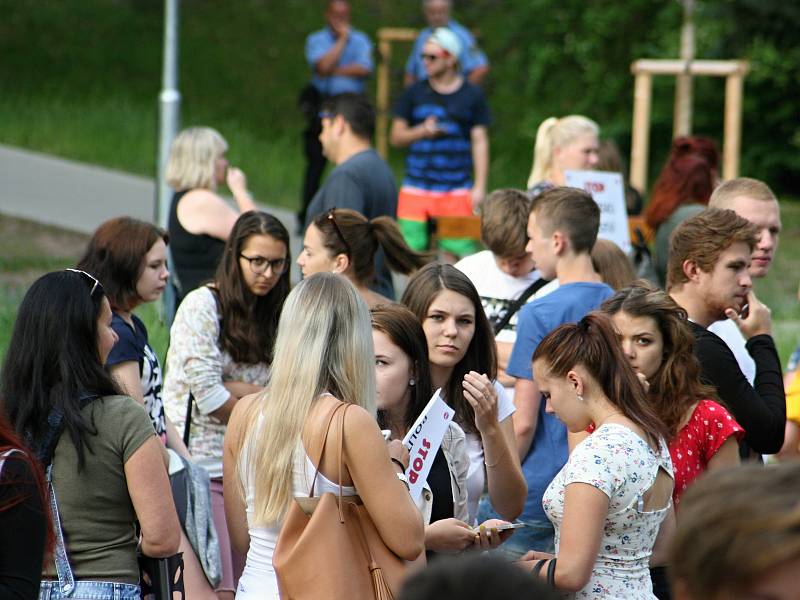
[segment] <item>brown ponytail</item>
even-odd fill
[[[623,352],[609,315],[599,312],[592,312],[576,323],[563,324],[546,336],[537,347],[532,360],[544,360],[550,373],[559,377],[565,377],[568,371],[579,364],[586,368],[601,387],[607,399],[627,417],[642,428],[651,443],[658,447],[659,439],[669,439],[669,431],[647,399],[645,390]]]
[[[368,221],[362,214],[350,209],[333,209],[327,213],[320,214],[313,222],[322,234],[323,244],[332,255],[344,254],[348,256],[353,270],[353,277],[359,284],[367,284],[372,281],[375,275],[374,261],[378,248],[382,248],[386,257],[386,262],[391,270],[407,275],[417,270],[432,260],[433,256],[426,253],[417,253],[408,247],[396,223],[391,217],[381,216]]]
[[[433,255],[429,253],[417,253],[407,245],[395,220],[387,216],[380,216],[371,220],[370,224],[378,244],[383,250],[388,264],[391,270],[408,276],[433,260]]]

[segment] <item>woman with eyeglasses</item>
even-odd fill
[[[250,211],[240,216],[233,227],[214,281],[189,293],[177,311],[171,330],[171,344],[167,357],[167,371],[164,388],[164,399],[167,413],[178,428],[189,429],[189,448],[196,463],[206,469],[210,478],[214,521],[219,539],[223,576],[217,591],[219,597],[232,598],[243,566],[241,557],[232,552],[224,514],[222,475],[223,438],[231,411],[241,397],[261,390],[266,383],[273,354],[273,345],[283,304],[289,292],[289,234],[281,222],[272,215],[258,211]]]
[[[118,337],[111,326],[112,312],[102,285],[89,273],[70,269],[45,275],[32,284],[20,306],[2,372],[2,403],[11,423],[47,469],[52,521],[56,537],[56,550],[43,567],[40,598],[103,599],[133,600],[140,597],[137,545],[146,556],[168,557],[179,549],[180,527],[172,498],[166,468],[154,468],[163,464],[162,446],[143,407],[122,391],[103,366]],[[141,531],[141,540],[136,533],[137,521]]]
[[[169,275],[167,268],[167,233],[153,224],[128,217],[120,217],[103,222],[94,233],[78,268],[94,275],[102,282],[112,310],[112,327],[118,338],[110,353],[106,363],[111,374],[124,391],[145,407],[156,434],[165,446],[187,459],[191,458],[182,438],[171,421],[166,417],[162,397],[162,369],[158,356],[149,343],[148,333],[143,321],[132,312],[141,305],[158,300],[166,287]],[[217,598],[186,535],[182,531],[181,544],[185,566],[184,585],[188,596],[200,600]]]
[[[172,243],[171,252],[179,286],[177,304],[192,290],[212,279],[223,254],[224,246],[239,215],[257,209],[248,190],[245,175],[239,168],[230,167],[225,155],[229,145],[220,133],[210,127],[191,127],[180,132],[173,140],[165,174],[167,183],[175,190],[170,207],[168,229]],[[233,195],[238,210],[231,208],[216,192],[217,186],[225,182]]]
[[[382,216],[369,220],[355,210],[333,208],[327,212],[316,217],[308,227],[303,240],[303,250],[297,260],[305,278],[319,272],[331,272],[343,275],[352,283],[370,308],[392,301],[369,288],[375,277],[375,257],[379,249],[383,251],[388,266],[393,271],[408,275],[425,265],[432,259],[431,255],[412,251],[405,242],[396,222],[388,216]]]

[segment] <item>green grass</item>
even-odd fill
[[[41,96],[36,94],[4,95],[0,96],[0,114],[14,115],[13,119],[4,120],[1,127],[2,143],[27,148],[92,164],[97,164],[154,178],[156,149],[157,109],[154,103],[144,104],[126,96],[103,96],[75,97],[67,95]],[[296,206],[304,167],[299,133],[286,134],[265,139],[258,131],[248,127],[234,117],[213,120],[213,125],[225,135],[231,145],[228,155],[231,164],[241,167],[247,175],[249,187],[259,201],[289,208]],[[191,119],[189,123],[210,122],[204,119]]]

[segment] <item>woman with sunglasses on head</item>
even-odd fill
[[[222,447],[227,422],[233,408],[241,397],[261,390],[267,381],[279,316],[285,299],[289,292],[289,234],[279,220],[267,213],[251,211],[239,216],[227,242],[214,282],[190,292],[177,311],[171,330],[171,344],[167,357],[167,371],[164,387],[164,399],[167,412],[178,428],[189,429],[189,448],[196,463],[206,469],[210,478],[214,521],[219,539],[223,576],[222,582],[217,589],[218,596],[232,598],[243,560],[231,550],[224,513],[222,477]]]
[[[185,458],[190,459],[189,452],[172,422],[166,417],[162,397],[162,369],[157,355],[150,345],[146,326],[132,311],[145,303],[158,300],[166,287],[169,275],[167,268],[167,250],[168,234],[153,224],[128,217],[118,217],[101,224],[93,235],[78,268],[93,274],[102,282],[112,310],[112,327],[118,338],[110,353],[106,364],[123,391],[145,407],[157,435],[163,444]],[[200,600],[216,598],[186,534],[182,532],[180,549],[183,553],[185,568],[184,583],[187,595]]]
[[[511,417],[515,409],[501,384],[496,382],[497,363],[494,336],[483,309],[480,298],[471,281],[452,265],[434,263],[425,266],[410,279],[402,300],[421,324],[426,337],[433,387],[442,389],[444,399],[454,410],[455,420],[465,432],[469,459],[467,482],[468,506],[468,524],[476,523],[478,503],[486,482],[491,501],[497,513],[504,519],[513,520],[522,512],[527,489],[518,458]]]
[[[179,284],[177,304],[192,290],[212,279],[223,254],[224,246],[239,215],[257,209],[248,190],[244,173],[238,168],[230,167],[225,155],[229,145],[219,132],[209,127],[191,127],[180,132],[172,142],[165,174],[167,184],[175,190],[170,207],[168,228],[172,244],[171,248],[172,258]],[[238,210],[234,210],[217,193],[217,186],[226,183],[233,195]]]
[[[304,236],[303,250],[297,260],[304,277],[320,272],[331,272],[341,274],[351,281],[370,308],[391,301],[369,288],[375,277],[375,258],[379,248],[383,251],[386,262],[391,270],[408,276],[433,258],[427,254],[415,252],[406,244],[395,221],[385,215],[370,220],[354,210],[333,208],[328,212],[318,216],[309,225]]]
[[[543,508],[554,525],[556,555],[531,550],[522,559],[532,571],[562,591],[574,593],[576,598],[654,599],[649,570],[649,561],[662,521],[669,515],[673,488],[672,465],[666,443],[668,431],[647,399],[644,388],[623,354],[610,317],[594,311],[577,322],[559,326],[541,341],[533,355],[533,372],[549,412],[555,413],[571,433],[583,432],[592,422],[596,427],[595,432],[575,447],[566,464],[550,483],[543,497]]]
[[[160,443],[144,408],[122,392],[103,366],[117,338],[111,325],[112,313],[102,285],[91,274],[71,269],[42,276],[30,287],[20,306],[2,373],[2,402],[18,434],[26,440],[51,474],[48,479],[56,547],[52,560],[45,564],[40,597],[83,599],[138,599],[140,595],[137,544],[145,556],[168,557],[179,549],[180,527],[171,494]],[[136,522],[140,525],[141,539],[136,536]]]
[[[273,560],[279,563],[281,529],[294,498],[331,494],[358,495],[385,545],[396,555],[411,562],[423,552],[423,522],[404,484],[397,480],[407,466],[408,452],[396,440],[387,447],[375,420],[375,372],[368,308],[351,284],[329,273],[320,273],[303,280],[289,295],[279,324],[269,389],[243,399],[234,411],[225,441],[225,503],[233,542],[242,551],[247,551],[247,563],[237,591],[237,599],[278,599],[279,588]],[[307,564],[308,575],[312,578],[318,565]],[[298,597],[289,590],[281,589],[282,597]],[[342,587],[348,587],[348,581],[339,581]]]
[[[390,430],[390,439],[403,440],[433,395],[426,338],[420,323],[410,310],[400,304],[387,304],[371,309],[373,342],[375,350],[376,399],[378,424],[382,430]],[[477,533],[468,523],[467,496],[467,475],[469,464],[464,431],[455,422],[450,421],[426,481],[425,487],[419,502],[425,525],[425,543],[429,558],[435,553],[457,553],[472,547],[492,548],[511,535],[512,531],[498,533],[491,528],[505,523],[495,518],[485,522]]]

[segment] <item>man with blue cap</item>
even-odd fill
[[[421,56],[426,68],[427,79],[416,82],[405,90],[395,106],[390,138],[393,146],[408,147],[406,170],[398,200],[398,220],[407,243],[415,250],[424,250],[428,244],[428,221],[438,216],[461,216],[474,214],[486,191],[489,155],[488,126],[490,120],[488,106],[481,89],[467,81],[461,71],[460,64],[463,49],[457,35],[447,28],[441,27],[434,30],[423,46]],[[476,242],[466,239],[439,239],[439,248],[453,257],[461,257],[476,251]]]

